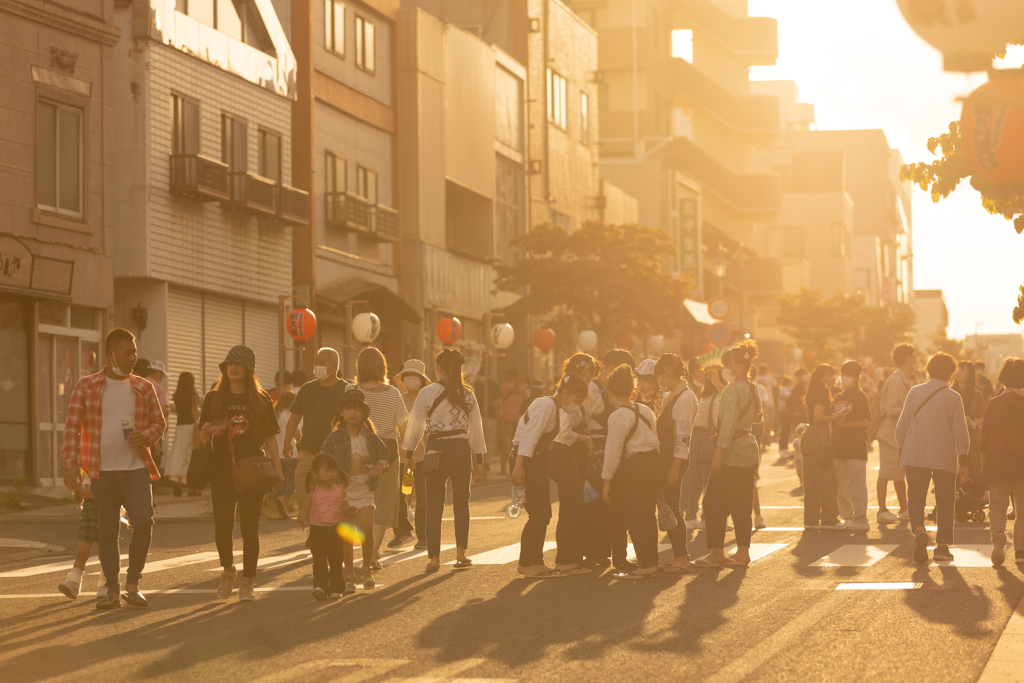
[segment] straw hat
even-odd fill
[[[423,379],[423,386],[431,385],[431,381],[425,374],[425,366],[423,361],[416,359],[410,359],[405,361],[401,369],[392,378],[394,384],[404,391],[408,390],[402,378],[404,374],[412,374],[417,375]]]

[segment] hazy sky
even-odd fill
[[[779,24],[779,59],[776,67],[754,67],[753,80],[793,80],[799,85],[801,100],[815,105],[818,129],[883,129],[891,146],[900,150],[905,161],[929,161],[934,158],[926,149],[927,138],[947,131],[948,122],[959,119],[961,107],[955,98],[966,95],[986,80],[983,74],[964,75],[943,72],[941,55],[917,36],[905,21],[894,0],[860,0],[853,2],[813,0],[749,0],[749,15],[777,17]],[[934,205],[929,194],[915,187],[913,198],[914,289],[943,289],[950,315],[949,337],[960,338],[973,333],[977,322],[981,334],[1021,331],[1010,319],[1018,288],[1024,279],[1024,236],[1017,236],[1011,222],[989,214],[981,207],[979,195],[965,182],[948,198]],[[1006,59],[1007,65],[1017,67],[1024,58],[1015,50]]]

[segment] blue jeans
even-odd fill
[[[286,459],[282,458],[281,463],[286,482],[281,491],[275,495],[287,501],[288,497],[296,490],[295,474],[299,459],[295,458]]]
[[[140,581],[151,543],[154,511],[153,506],[151,483],[148,471],[144,468],[128,471],[101,471],[98,479],[91,480],[97,513],[99,540],[99,558],[107,583],[108,593],[115,595],[119,593],[120,548],[119,541],[121,506],[125,507],[132,531],[129,549],[129,561],[126,580],[127,585],[137,585]]]

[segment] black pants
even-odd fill
[[[416,502],[416,506],[414,512],[415,534],[418,542],[426,542],[426,526],[427,508],[425,488],[425,476],[423,470],[423,463],[419,462],[415,464],[414,475],[414,493]]]
[[[427,509],[426,529],[428,557],[439,557],[441,542],[441,526],[446,497],[446,485],[449,478],[452,483],[453,507],[456,545],[460,548],[468,548],[470,486],[473,469],[472,458],[467,439],[448,439],[443,443],[437,471],[425,472],[425,484]]]
[[[749,548],[752,534],[752,515],[754,483],[758,465],[734,466],[722,465],[720,472],[711,472],[703,502],[703,511],[707,534],[707,545],[709,549],[724,549],[726,529],[728,518],[732,517],[737,546]]]
[[[588,477],[597,494],[592,500],[584,504],[584,553],[587,561],[591,563],[602,561],[607,561],[612,554],[612,547],[610,531],[610,511],[602,496],[603,483],[596,480],[592,472],[599,463],[603,462],[604,439],[595,441],[594,450],[587,464]]]
[[[313,562],[313,582],[314,588],[321,588],[329,594],[342,593],[344,586],[343,555],[344,551],[344,543],[335,530],[335,526],[320,526],[312,525],[310,529],[308,545],[311,551]]]
[[[243,577],[255,577],[260,548],[259,541],[259,523],[264,493],[250,493],[239,495],[236,491],[229,466],[225,467],[220,463],[216,463],[211,481],[211,494],[215,533],[215,540],[220,560],[221,566],[225,568],[233,566],[233,541],[235,510],[237,502],[243,545]]]
[[[550,480],[551,458],[550,453],[535,453],[533,457],[524,458],[525,480],[525,507],[528,514],[528,519],[522,530],[519,566],[535,566],[544,564],[543,553],[547,527],[552,515],[550,492]]]
[[[831,439],[828,426],[819,423],[810,426],[801,441],[801,453],[803,462],[804,514],[804,526],[833,525],[838,522],[837,484],[835,467],[830,447]]]
[[[413,531],[413,527],[408,518],[408,510],[407,495],[399,490],[399,517],[397,526],[395,530],[396,539],[410,535]],[[406,471],[403,465],[402,476],[400,480],[401,487]],[[415,473],[414,476],[414,491],[416,487],[415,484]]]
[[[559,513],[556,529],[556,540],[557,546],[556,565],[582,564],[584,559],[584,531],[585,525],[583,495],[583,489],[586,472],[586,448],[581,445],[566,446],[555,442],[552,446],[551,478],[556,481],[559,504]]]
[[[954,512],[957,475],[951,472],[920,467],[908,466],[906,472],[908,502],[911,530],[925,526],[925,508],[929,485],[934,480],[937,526],[936,541],[937,545],[949,545],[953,543]]]
[[[657,501],[666,483],[666,470],[660,453],[652,451],[631,456],[621,462],[612,484],[611,497],[612,501],[611,512],[613,562],[620,567],[625,561],[625,542],[621,550],[617,546],[617,527],[621,524],[632,540],[638,564],[644,568],[658,566],[658,530],[656,514]],[[621,562],[616,561],[621,551],[623,557]]]
[[[689,465],[689,460],[679,460],[680,464],[679,475],[674,485],[666,481],[663,493],[665,502],[674,514],[677,521],[676,527],[672,530],[667,532],[673,551],[673,557],[688,557],[687,540],[688,535],[684,519],[683,511],[680,506],[682,484]],[[674,464],[675,456],[671,454],[665,467],[669,468]]]

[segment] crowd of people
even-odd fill
[[[549,392],[534,392],[511,373],[495,394],[495,411],[484,405],[464,376],[462,352],[448,347],[434,358],[432,382],[421,359],[409,359],[391,376],[383,353],[370,346],[358,355],[354,382],[339,378],[340,354],[329,347],[317,352],[310,382],[301,371],[282,373],[269,393],[259,382],[254,351],[235,345],[220,365],[219,381],[201,398],[193,375],[181,372],[173,397],[175,439],[161,466],[159,448],[171,410],[161,383],[167,371],[159,361],[139,362],[134,335],[119,328],[106,335],[104,370],[81,379],[71,396],[63,446],[64,480],[83,507],[76,564],[60,591],[77,598],[86,561],[96,543],[102,572],[97,609],[148,605],[139,585],[151,541],[154,511],[152,483],[165,476],[180,495],[210,486],[216,546],[222,567],[217,596],[252,602],[260,547],[259,524],[265,498],[287,519],[292,496],[312,555],[314,598],[324,601],[374,586],[385,534],[393,529],[389,549],[411,544],[426,552],[428,573],[440,571],[442,516],[450,486],[454,517],[456,569],[469,569],[470,490],[484,474],[484,414],[496,416],[511,479],[522,490],[528,518],[522,532],[518,573],[531,579],[560,578],[611,568],[617,579],[688,573],[693,566],[749,565],[752,530],[764,527],[757,492],[758,469],[769,440],[777,439],[782,463],[793,457],[804,490],[804,530],[868,530],[867,458],[871,441],[879,441],[878,524],[909,520],[918,563],[928,561],[925,510],[928,488],[935,484],[936,560],[950,560],[956,496],[971,486],[989,497],[994,565],[1003,563],[1010,498],[1024,490],[1024,459],[1018,454],[1024,414],[1024,359],[1008,359],[999,371],[997,392],[975,365],[937,352],[919,375],[917,352],[909,343],[895,346],[892,372],[866,373],[857,361],[805,369],[777,381],[765,364],[757,365],[758,345],[750,339],[709,358],[686,360],[671,352],[637,363],[629,350],[613,349],[599,359],[579,351],[564,361],[560,378]],[[545,563],[544,542],[552,518],[551,481],[559,497],[554,566]],[[131,525],[125,591],[119,587],[121,514]],[[705,530],[709,555],[691,564],[687,544],[690,530]],[[242,577],[238,582],[233,541],[236,511],[242,536]],[[661,561],[657,545],[663,532],[671,545],[672,562]],[[899,502],[898,514],[886,508],[889,481]],[[731,521],[737,549],[724,553]],[[354,545],[361,545],[361,566],[354,566]],[[1024,546],[1014,556],[1024,563]]]

